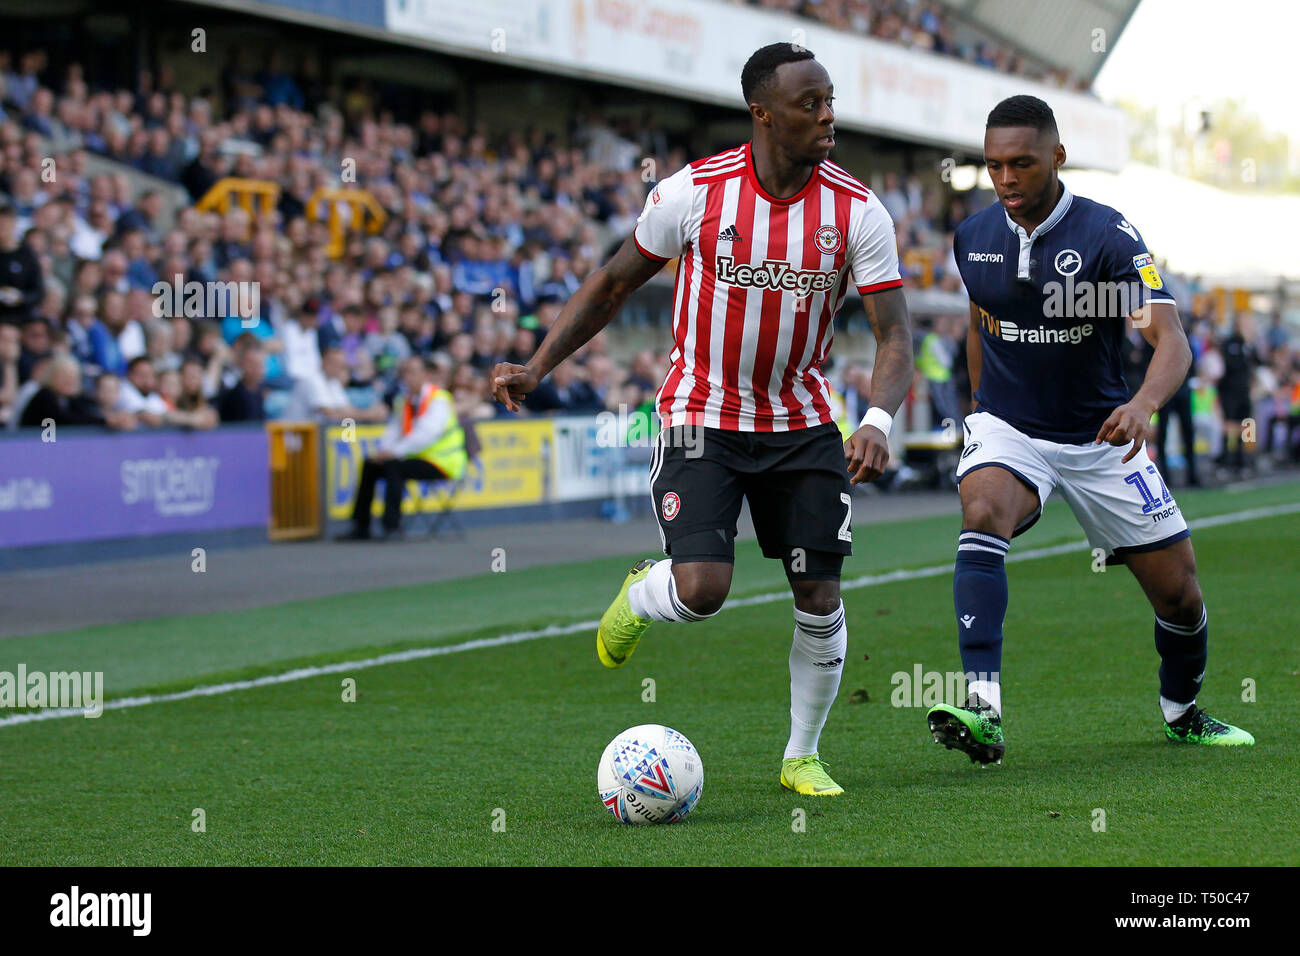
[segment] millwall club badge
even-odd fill
[[[664,495],[661,504],[661,512],[665,521],[670,521],[676,516],[680,509],[680,500],[678,495],[674,492],[669,491]]]
[[[1163,282],[1154,264],[1153,255],[1146,253],[1133,257],[1133,263],[1144,285],[1153,290],[1162,290]]]
[[[817,248],[824,254],[833,254],[841,248],[842,242],[842,237],[838,228],[833,225],[823,225],[815,232],[814,239]]]

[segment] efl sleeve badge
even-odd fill
[[[1133,263],[1144,285],[1153,290],[1162,290],[1163,282],[1155,266],[1153,257],[1149,252],[1133,257]]]

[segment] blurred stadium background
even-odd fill
[[[1221,681],[1294,672],[1283,643],[1300,448],[1300,144],[1219,103],[1112,103],[1097,92],[1114,50],[1160,40],[1125,33],[1143,14],[1138,0],[306,0],[174,2],[0,0],[0,638],[0,665],[105,671],[109,698],[178,692],[186,702],[122,711],[112,720],[27,723],[35,714],[0,716],[3,862],[573,862],[562,833],[583,831],[597,862],[621,862],[625,847],[589,791],[589,766],[613,731],[641,720],[640,674],[603,675],[590,659],[589,631],[632,552],[657,551],[647,492],[648,430],[635,427],[665,375],[672,263],[514,415],[491,401],[485,375],[498,360],[525,361],[576,287],[629,233],[653,184],[691,161],[748,139],[739,70],[757,46],[788,39],[811,48],[837,82],[837,161],[875,189],[895,220],[919,371],[893,434],[894,465],[853,511],[855,523],[886,522],[845,568],[866,591],[853,598],[874,660],[847,664],[841,722],[849,783],[898,788],[817,825],[834,862],[860,862],[867,833],[894,862],[929,862],[966,852],[932,822],[979,799],[941,785],[955,768],[918,766],[919,717],[850,705],[886,696],[881,675],[952,657],[945,569],[959,505],[950,478],[970,397],[964,357],[968,306],[950,249],[955,224],[994,199],[980,165],[985,113],[1005,95],[1033,92],[1053,105],[1071,158],[1063,178],[1075,191],[1123,210],[1144,232],[1179,303],[1195,351],[1190,448],[1171,427],[1166,452],[1171,486],[1186,488],[1191,457],[1207,490],[1180,492],[1180,504],[1208,529],[1197,552],[1233,632]],[[1256,814],[1247,840],[1264,863],[1294,852],[1275,810],[1286,773],[1241,762],[1211,789],[1195,764],[1172,768],[1129,703],[1150,690],[1143,664],[1081,680],[1068,691],[1107,703],[1130,749],[1060,737],[1055,663],[1046,651],[1026,671],[1025,725],[1040,734],[998,824],[996,861],[1143,862],[1236,862],[1237,834],[1197,845],[1157,814],[1113,851],[1080,833],[1024,829],[1056,800],[1094,807],[1092,768],[1122,761],[1139,807],[1160,807],[1182,785],[1205,797],[1201,820],[1230,800]],[[781,571],[741,541],[735,594],[750,599],[697,646],[677,634],[641,657],[681,693],[674,709],[708,759],[717,815],[697,814],[697,837],[660,836],[682,862],[811,861],[810,851],[752,841],[760,807],[788,830],[789,811],[761,761],[765,736],[782,725],[788,615]],[[457,419],[473,436],[463,480],[407,483],[402,542],[341,545],[365,455],[377,445],[411,357],[453,395]],[[1093,642],[1098,661],[1149,656],[1149,621],[1126,577],[1091,574],[1094,614],[1084,621],[1058,582],[1083,566],[1078,529],[1058,502],[1037,526],[1015,581],[1036,650]],[[555,792],[585,794],[561,805],[446,789],[457,773],[521,789],[510,755],[559,740],[583,757],[556,769]],[[855,292],[849,292],[828,370],[847,423],[869,402],[874,341]],[[338,718],[340,664],[360,658],[372,707]],[[538,844],[496,841],[483,824],[495,802],[529,818]],[[1238,459],[1219,395],[1246,391],[1254,418]],[[493,653],[424,657],[566,633],[573,641],[513,646],[508,682]],[[190,839],[190,808],[220,804],[225,823],[202,843]],[[524,718],[554,732],[522,743],[512,730]],[[1140,379],[1147,355],[1132,333],[1131,372]],[[33,752],[53,771],[34,781],[24,771]],[[95,754],[95,787],[73,775]],[[189,282],[215,294],[187,306]]]
[[[1156,166],[1132,158],[1132,117],[1091,90],[1139,2],[1080,0],[1035,7],[992,0],[765,0],[751,3],[595,0],[401,0],[92,4],[69,0],[41,10],[0,2],[0,189],[9,199],[3,259],[16,292],[0,304],[0,421],[7,426],[0,465],[0,566],[11,568],[166,552],[201,538],[204,547],[331,535],[346,523],[363,455],[379,437],[405,357],[424,356],[477,440],[461,483],[410,483],[404,510],[454,516],[407,523],[417,533],[504,522],[645,515],[645,446],[601,441],[598,412],[646,412],[665,369],[673,270],[669,267],[515,416],[491,402],[485,374],[497,360],[524,361],[574,289],[630,231],[650,187],[686,162],[748,138],[736,77],[750,50],[778,38],[809,45],[839,83],[837,161],[872,185],[894,217],[916,338],[918,375],[895,437],[897,469],[868,494],[947,486],[953,427],[970,403],[964,356],[966,302],[950,251],[953,226],[992,198],[979,166],[984,112],[1003,95],[1029,90],[1053,103],[1068,147],[1072,188],[1126,211],[1161,255],[1194,344],[1195,455],[1210,462],[1262,470],[1294,463],[1300,450],[1300,369],[1293,346],[1300,306],[1293,210],[1299,198],[1266,188],[1296,182],[1299,149],[1254,169],[1246,191],[1213,185],[1246,165],[1217,132],[1214,114],[1192,107],[1187,137],[1143,141]],[[856,421],[869,396],[873,342],[854,292],[841,316],[830,371],[846,420]],[[1249,388],[1258,427],[1243,462],[1228,459],[1216,386],[1227,375]],[[238,312],[235,293],[168,318],[155,289],[176,280],[257,289],[255,308]],[[321,372],[321,352],[340,347],[347,367],[330,382]],[[1230,221],[1261,238],[1257,246],[1205,226]],[[1182,475],[1187,452],[1171,429],[1169,466]],[[1133,335],[1133,375],[1141,377],[1144,349]],[[1240,332],[1246,352],[1224,345]]]

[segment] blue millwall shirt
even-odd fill
[[[1030,234],[1012,221],[999,201],[964,220],[954,234],[954,255],[967,292],[979,315],[982,357],[979,387],[974,395],[980,411],[987,411],[1032,437],[1073,444],[1092,442],[1111,411],[1131,398],[1122,371],[1127,316],[1147,302],[1173,302],[1139,233],[1118,211],[1074,194],[1065,189],[1051,215]]]

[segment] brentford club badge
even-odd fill
[[[680,509],[680,500],[678,495],[674,492],[669,491],[664,495],[661,504],[661,510],[664,520],[670,521],[676,516]]]
[[[823,225],[815,233],[814,240],[817,247],[823,254],[833,254],[841,248],[842,242],[842,237],[838,228],[832,225]]]

